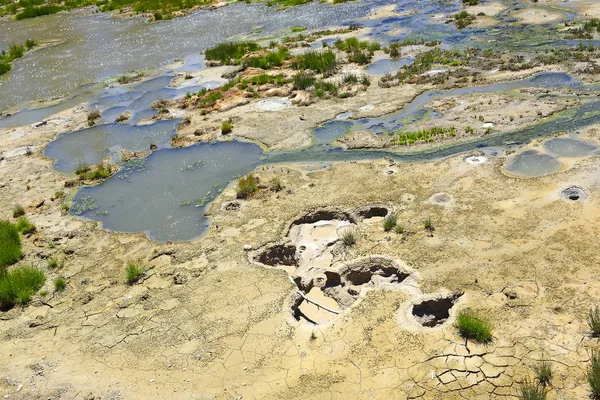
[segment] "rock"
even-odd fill
[[[33,124],[33,128],[38,128],[47,124],[47,121],[40,121],[40,122]]]
[[[504,291],[504,295],[508,298],[512,300],[516,299],[518,296],[515,290],[509,289],[511,290],[508,290]]]
[[[250,99],[241,97],[234,97],[226,100],[216,106],[215,105],[215,109],[221,111],[221,112],[228,111],[234,108],[248,104],[250,101]]]
[[[134,152],[127,150],[121,150],[121,161],[126,162],[132,159],[140,158],[145,157],[150,154],[150,150],[146,150],[135,152]]]
[[[131,117],[131,113],[128,111],[125,112],[120,114],[116,116],[115,121],[116,123],[120,123],[129,120]]]
[[[37,209],[43,206],[45,202],[45,200],[34,200],[29,206],[29,208],[33,209]]]
[[[221,2],[213,3],[209,5],[208,9],[210,10],[214,10],[220,8],[228,6],[228,3],[224,1]]]
[[[279,87],[270,89],[265,92],[265,96],[270,97],[285,97],[289,96],[292,92],[292,89],[289,87],[284,87]]]
[[[181,285],[187,282],[188,280],[188,279],[187,275],[183,272],[182,273],[181,271],[174,274],[173,279],[174,283],[178,285]]]
[[[243,247],[244,250],[247,251],[251,250],[252,248],[252,246],[248,244],[245,244]]]
[[[295,96],[292,100],[292,104],[300,106],[307,106],[313,103],[314,101],[310,93],[302,91],[298,92],[297,92]]]

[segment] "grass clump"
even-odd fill
[[[520,387],[518,397],[521,400],[545,400],[547,395],[545,386],[526,380]]]
[[[484,319],[478,317],[469,311],[460,311],[457,317],[456,326],[461,336],[467,339],[470,339],[482,343],[488,343],[492,341],[492,325]]]
[[[21,216],[17,221],[16,225],[15,226],[17,230],[23,234],[30,234],[36,231],[36,227],[24,216]]]
[[[396,225],[394,228],[394,232],[398,234],[403,234],[405,231],[405,229],[403,225]]]
[[[333,72],[337,64],[336,57],[333,51],[329,50],[324,51],[318,51],[310,52],[297,56],[294,60],[291,65],[292,68],[298,70],[312,70],[320,73],[327,74]]]
[[[13,264],[19,260],[22,256],[21,243],[17,228],[11,222],[4,220],[0,220],[0,243],[2,244],[0,247],[0,274],[8,266]]]
[[[145,271],[145,266],[140,263],[134,262],[129,262],[126,268],[126,284],[132,285],[138,281],[143,275]]]
[[[232,132],[233,127],[232,122],[228,120],[224,120],[221,124],[221,133],[224,134],[228,134]]]
[[[248,41],[241,41],[243,42],[229,43],[222,43],[205,51],[205,58],[208,60],[219,61],[223,64],[229,64],[233,65],[238,64],[243,56],[250,52],[258,50],[260,47],[257,43]]]
[[[54,288],[56,292],[63,292],[66,288],[66,280],[62,277],[57,277],[54,281]]]
[[[238,179],[238,186],[236,190],[237,198],[242,199],[246,199],[252,196],[259,190],[258,185],[258,180],[253,174],[249,174],[248,176],[242,177]]]
[[[588,324],[589,327],[592,333],[592,336],[596,337],[600,337],[600,307],[596,306],[589,311],[587,320]]]
[[[433,232],[435,229],[432,222],[430,217],[427,217],[424,221],[424,226],[425,230],[429,232]]]
[[[600,399],[600,355],[594,351],[591,356],[590,363],[586,376],[591,392],[591,398],[596,400]]]
[[[384,231],[388,232],[392,230],[396,226],[397,222],[397,216],[394,214],[390,214],[385,217],[382,224]]]
[[[13,212],[12,214],[14,218],[17,218],[22,216],[25,215],[25,211],[24,209],[21,205],[17,205],[13,208]]]
[[[546,386],[550,384],[552,379],[553,373],[552,368],[552,364],[548,361],[543,360],[537,365],[533,367],[536,379],[540,385]]]
[[[341,238],[344,245],[347,246],[351,246],[355,244],[356,242],[356,232],[354,229],[350,228],[349,229],[345,229],[341,234]]]
[[[44,273],[33,267],[20,267],[4,273],[0,274],[0,309],[6,310],[17,304],[26,305],[42,286],[46,279]]]

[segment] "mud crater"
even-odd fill
[[[571,186],[561,191],[561,197],[566,200],[574,202],[583,200],[587,199],[588,195],[585,189],[581,187],[577,186]]]
[[[421,326],[425,327],[434,327],[442,324],[447,321],[450,316],[450,311],[457,301],[464,293],[454,293],[452,295],[429,300],[425,300],[419,303],[414,304],[412,308],[412,314]]]

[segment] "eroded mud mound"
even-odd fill
[[[340,273],[343,285],[346,286],[359,286],[371,282],[375,285],[382,283],[401,283],[410,275],[401,269],[394,261],[381,257],[369,257],[369,258],[357,261],[346,266]]]

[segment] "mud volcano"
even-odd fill
[[[562,191],[561,193],[561,197],[566,200],[571,201],[578,201],[585,200],[588,196],[586,191],[582,188],[578,186],[570,186]]]

